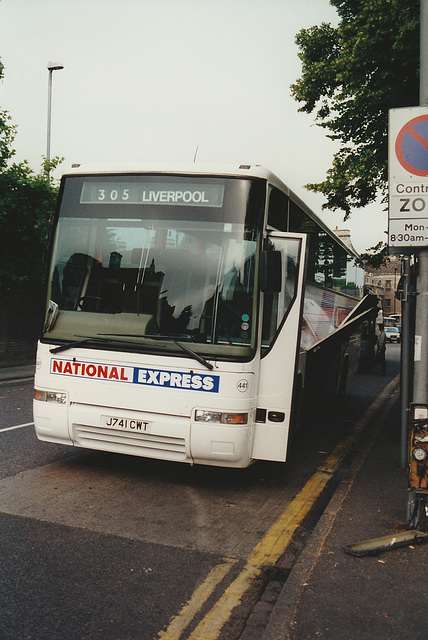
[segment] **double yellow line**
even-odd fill
[[[187,636],[187,640],[217,640],[222,628],[229,619],[232,611],[238,604],[255,579],[265,567],[274,565],[285,552],[295,532],[320,496],[334,473],[357,440],[371,418],[391,394],[398,382],[398,375],[386,388],[354,426],[346,438],[339,443],[331,454],[308,481],[286,509],[268,531],[264,537],[254,548],[242,570],[191,633]],[[189,601],[171,622],[167,630],[159,632],[158,637],[164,640],[178,640],[220,583],[239,560],[235,558],[226,558],[224,562],[214,567],[205,580],[195,591]]]

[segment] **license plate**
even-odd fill
[[[151,422],[139,419],[135,419],[111,416],[102,416],[102,426],[108,428],[113,429],[130,431],[137,432],[144,432],[146,433],[150,431]]]

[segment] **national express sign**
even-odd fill
[[[154,388],[164,388],[215,393],[219,393],[219,376],[215,375],[199,374],[132,366],[119,366],[112,364],[105,364],[56,358],[51,358],[50,374],[75,378],[80,378],[124,383],[147,386]]]

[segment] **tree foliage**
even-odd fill
[[[16,151],[11,146],[16,134],[16,127],[11,124],[11,116],[5,111],[0,111],[0,173],[6,169],[8,161],[12,158]]]
[[[38,289],[43,287],[44,270],[42,257],[46,241],[49,217],[54,213],[57,189],[49,177],[49,172],[62,160],[56,157],[48,166],[45,160],[39,174],[34,173],[27,162],[15,163],[11,162],[15,152],[12,146],[16,133],[16,127],[12,124],[10,115],[5,111],[0,111],[0,289],[13,288],[25,288]],[[0,61],[0,78],[3,67]]]
[[[419,2],[415,0],[330,0],[330,4],[337,8],[339,23],[336,28],[327,23],[301,30],[296,36],[302,67],[301,77],[291,87],[293,97],[302,104],[298,111],[316,114],[317,124],[329,131],[327,136],[342,143],[323,182],[306,185],[310,189],[323,194],[327,198],[323,208],[344,211],[346,221],[353,208],[363,207],[373,201],[381,192],[385,197],[387,184],[387,133],[388,109],[416,105],[419,100]]]
[[[366,266],[375,269],[379,269],[385,265],[389,262],[389,249],[387,244],[381,241],[374,246],[369,248],[366,252],[359,254],[359,261],[362,267]]]
[[[44,283],[43,253],[46,242],[49,218],[54,212],[57,191],[47,178],[45,173],[35,174],[30,168],[27,162],[13,164],[0,173],[0,288],[42,288]]]

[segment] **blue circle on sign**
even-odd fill
[[[422,176],[428,176],[428,114],[424,114],[413,119],[406,123],[400,131],[397,137],[395,148],[397,158],[401,165],[411,174]]]

